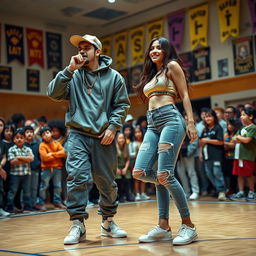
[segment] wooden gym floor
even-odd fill
[[[62,210],[15,215],[9,218],[4,218],[0,219],[0,256],[25,255],[46,256],[78,256],[89,255],[96,256],[103,255],[114,256],[118,255],[123,256],[127,255],[136,256],[154,255],[161,256],[169,255],[178,256],[207,256],[211,255],[218,256],[256,256],[256,202],[219,202],[211,198],[204,198],[204,200],[189,202],[190,209],[192,218],[198,230],[199,236],[198,241],[186,246],[173,246],[171,242],[138,243],[137,238],[151,229],[157,222],[157,209],[155,200],[134,203],[120,204],[115,220],[120,226],[128,232],[128,238],[122,239],[114,239],[99,236],[101,217],[97,215],[97,207],[88,208],[90,218],[86,221],[87,231],[87,240],[79,244],[66,246],[63,245],[63,240],[69,229],[71,223],[66,212]],[[174,236],[179,229],[180,221],[177,209],[172,201],[170,205],[171,226]]]

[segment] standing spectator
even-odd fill
[[[239,113],[238,113],[236,108],[233,106],[228,106],[226,108],[225,107],[224,118],[226,121],[231,118],[238,117],[239,117]]]
[[[140,116],[137,121],[136,126],[140,126],[142,130],[143,134],[143,136],[144,136],[147,130],[147,117],[145,116]]]
[[[26,120],[23,114],[21,113],[16,113],[12,115],[11,119],[13,123],[14,124],[16,129],[19,128],[25,127],[24,126],[25,120]]]
[[[225,119],[224,118],[224,114],[225,110],[223,108],[219,107],[215,107],[213,110],[215,111],[218,118],[219,123],[222,128],[223,128],[224,134],[227,132],[227,124]]]

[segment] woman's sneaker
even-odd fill
[[[144,193],[141,193],[140,197],[142,201],[143,200],[148,200],[151,198],[149,196]]]
[[[190,243],[196,240],[198,236],[195,226],[194,228],[192,228],[184,224],[182,224],[176,236],[173,240],[173,245],[185,245]]]
[[[249,191],[247,196],[247,200],[250,201],[255,201],[256,200],[256,196],[254,192],[253,191]]]
[[[107,219],[103,219],[101,226],[101,235],[103,236],[115,238],[123,238],[127,237],[127,233],[118,226],[112,219],[112,217],[108,217]]]
[[[237,193],[230,196],[230,199],[234,201],[246,201],[246,199],[245,195],[243,191],[241,191],[237,192]]]
[[[84,224],[79,220],[73,220],[73,223],[71,227],[67,236],[65,237],[64,242],[65,245],[74,244],[76,244],[84,240],[86,240],[86,232]]]
[[[140,243],[149,243],[157,241],[167,241],[172,239],[172,232],[168,231],[165,230],[159,227],[159,225],[158,225],[155,227],[146,234],[139,237],[139,239],[138,239]]]

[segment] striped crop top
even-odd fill
[[[146,97],[150,98],[151,97],[157,95],[170,95],[176,97],[177,97],[177,91],[175,86],[172,80],[169,79],[162,75],[157,78],[157,81],[155,76],[150,82],[145,85],[143,91]]]

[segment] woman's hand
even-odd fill
[[[194,122],[188,122],[187,127],[187,134],[190,139],[190,143],[191,143],[196,140],[198,136],[197,131],[195,127]]]

